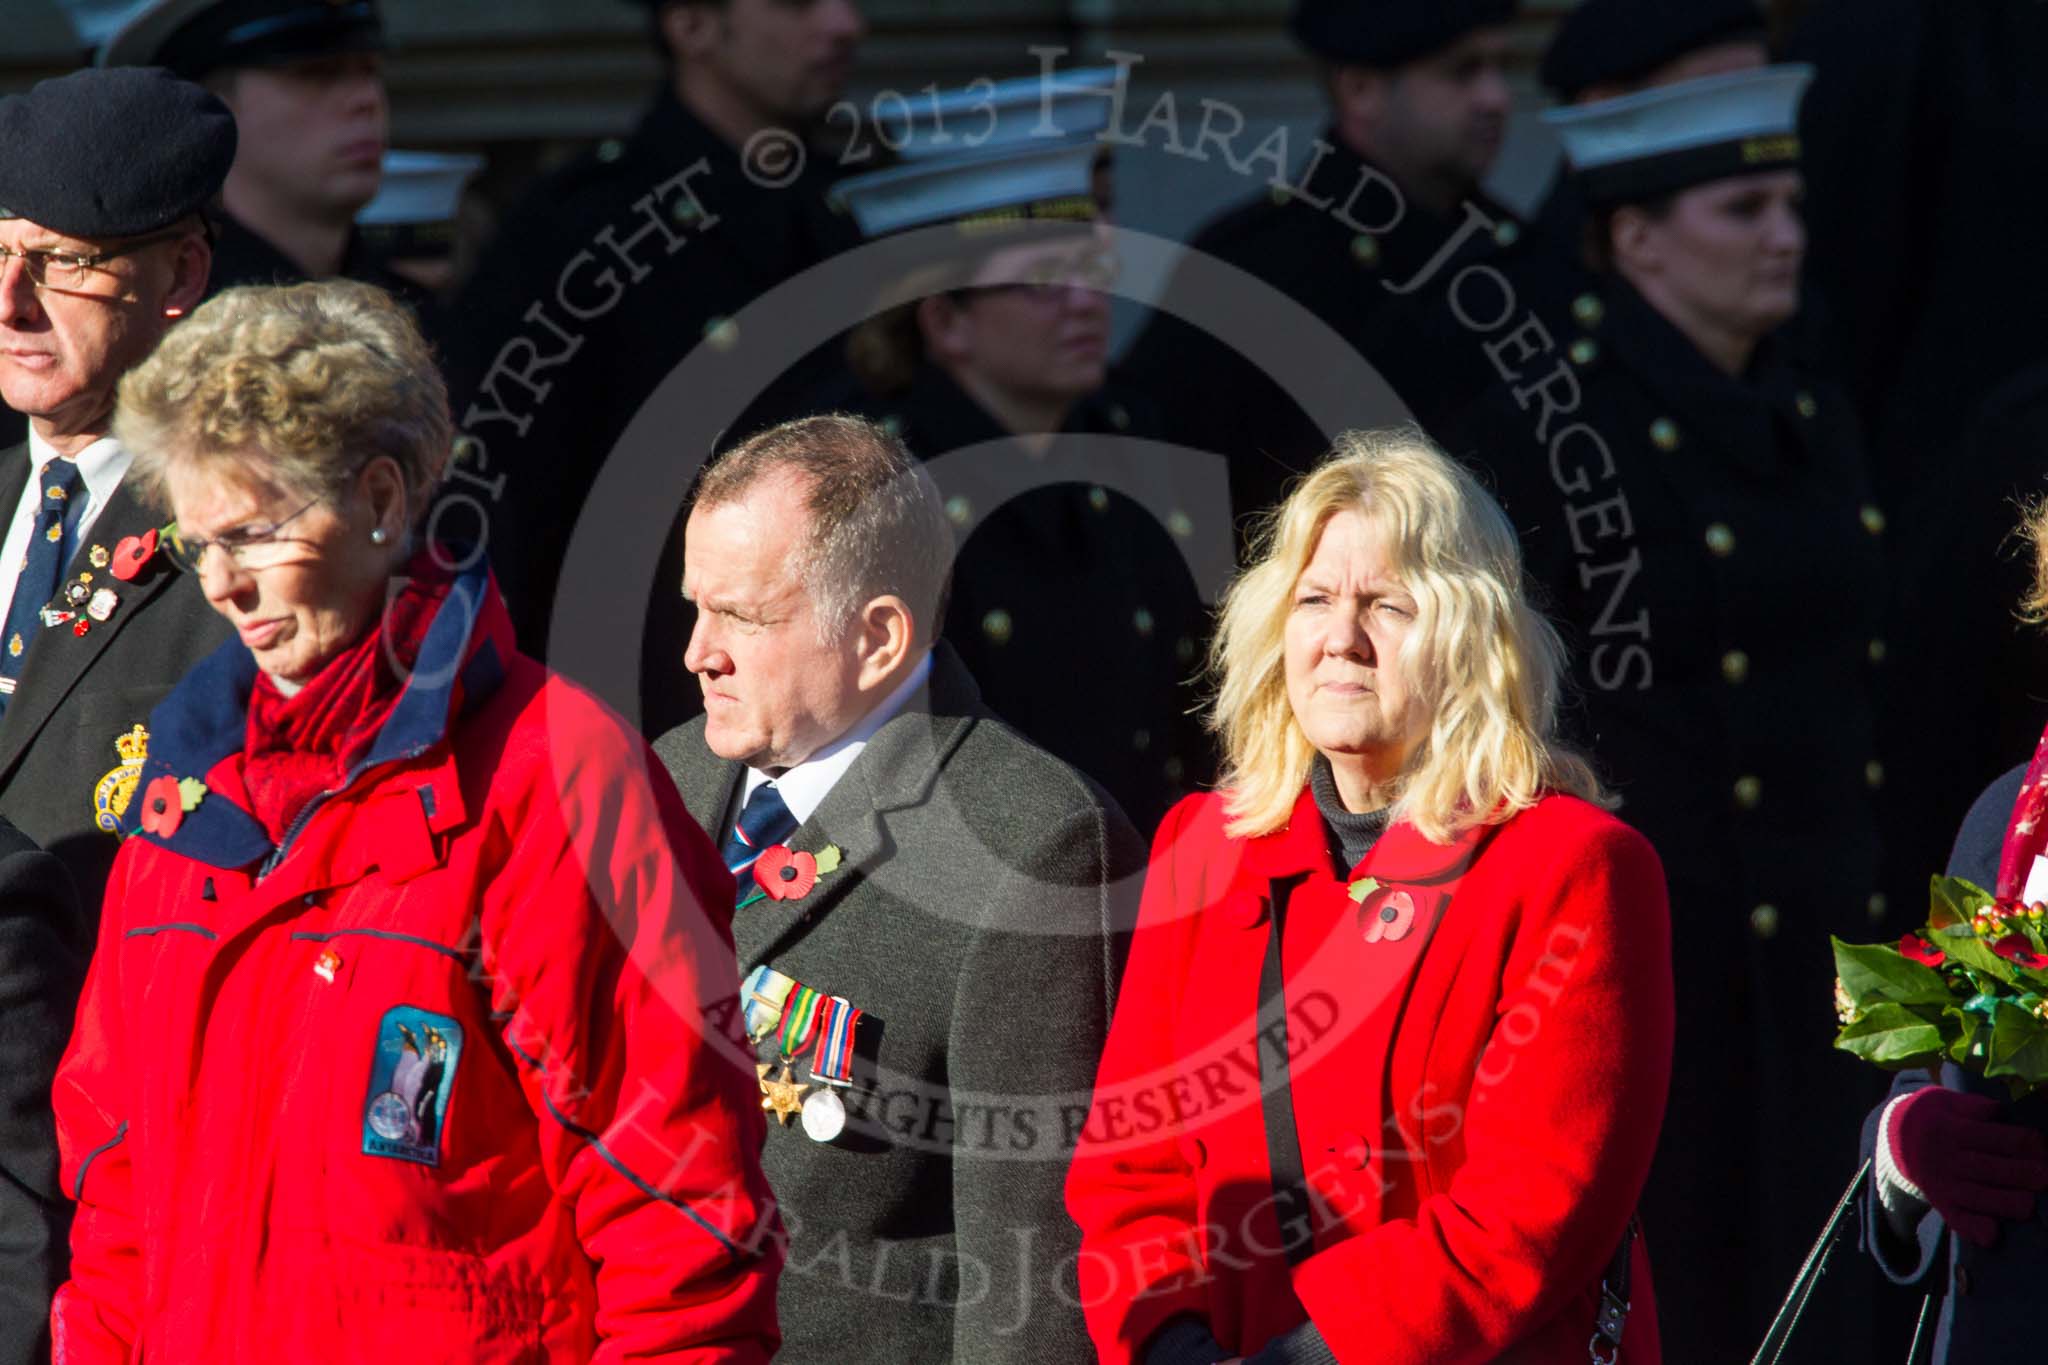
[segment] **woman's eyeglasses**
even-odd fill
[[[171,558],[182,568],[196,575],[200,570],[208,550],[218,547],[240,568],[258,570],[285,562],[293,556],[293,547],[307,542],[282,535],[284,528],[325,497],[317,497],[278,522],[239,527],[212,539],[188,536],[174,523],[163,542]]]

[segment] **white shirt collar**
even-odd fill
[[[742,808],[758,787],[772,779],[784,801],[799,824],[808,821],[829,792],[853,764],[869,740],[901,710],[930,677],[932,656],[928,650],[908,675],[888,697],[845,734],[773,780],[766,772],[750,767],[746,771],[740,796]]]
[[[106,506],[133,463],[134,455],[111,435],[94,441],[72,457],[88,493],[88,517],[93,517]],[[49,461],[58,457],[55,451],[31,426],[28,435],[28,457],[31,463],[31,479]]]

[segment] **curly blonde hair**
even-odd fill
[[[1412,429],[1348,433],[1255,532],[1254,560],[1225,594],[1209,664],[1218,689],[1209,722],[1226,751],[1223,790],[1228,834],[1246,838],[1284,828],[1310,774],[1315,751],[1297,721],[1287,694],[1283,642],[1295,586],[1331,517],[1357,510],[1384,539],[1395,571],[1417,602],[1418,616],[1400,662],[1418,681],[1432,720],[1399,783],[1393,814],[1438,843],[1475,824],[1502,821],[1552,791],[1603,800],[1592,768],[1556,738],[1556,708],[1565,666],[1563,647],[1553,627],[1526,601],[1518,543],[1507,518],[1472,475]]]
[[[415,521],[423,517],[448,465],[454,432],[444,380],[410,313],[381,288],[337,279],[315,283],[228,289],[201,306],[120,382],[113,432],[136,456],[130,477],[154,504],[166,505],[165,470],[186,460],[231,461],[303,498],[337,495],[372,459],[388,455],[401,468]]]

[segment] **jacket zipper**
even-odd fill
[[[279,845],[265,861],[256,879],[259,883],[274,871],[288,854],[289,849],[317,811],[329,800],[348,791],[367,773],[382,766],[411,761],[431,749],[434,742],[415,746],[391,758],[373,763],[366,762],[346,774],[339,785],[316,796],[299,814],[288,829]]]

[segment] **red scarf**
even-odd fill
[[[390,597],[379,622],[357,642],[327,662],[296,694],[285,696],[268,675],[259,673],[250,697],[240,773],[252,810],[274,844],[281,844],[292,823],[315,798],[340,788],[351,769],[367,755],[403,691],[425,634],[454,580],[424,551],[401,571],[402,587]]]

